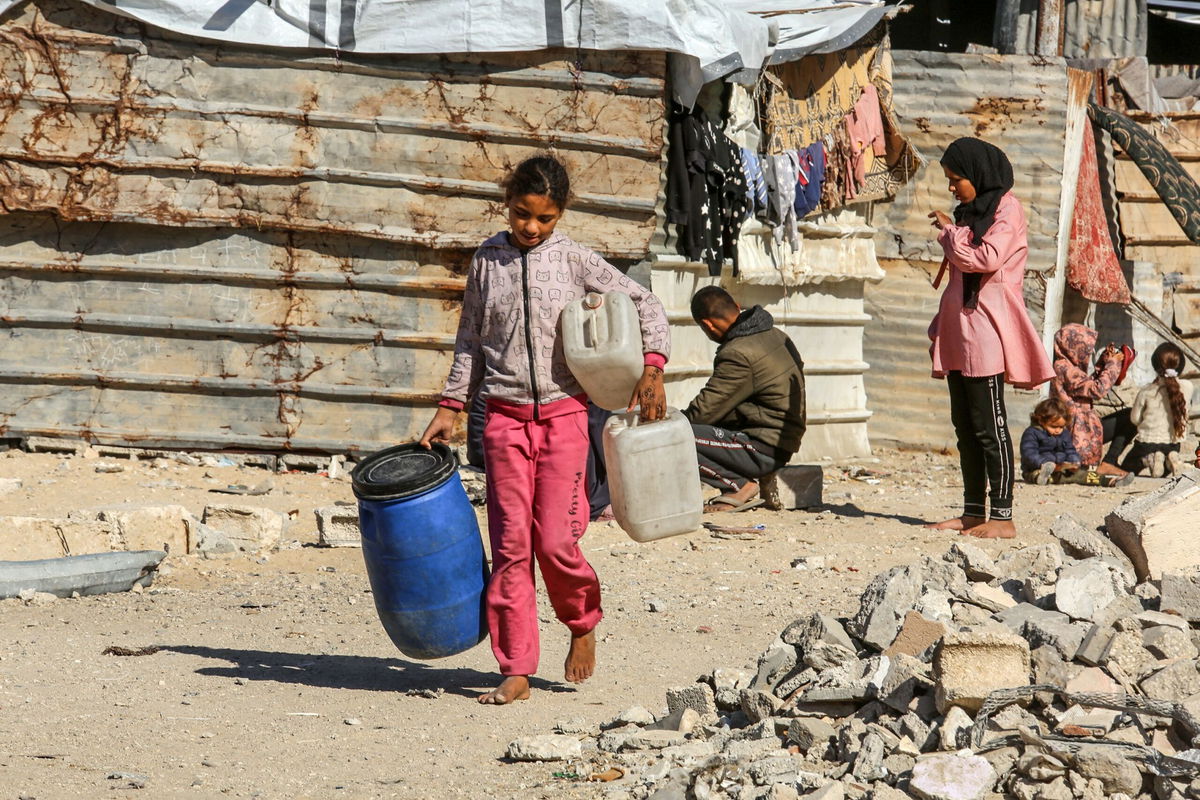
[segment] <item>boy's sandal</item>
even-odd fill
[[[720,495],[707,502],[703,509],[704,513],[725,512],[737,512],[746,511],[761,506],[765,503],[765,499],[758,497],[742,502],[738,501],[727,495]]]

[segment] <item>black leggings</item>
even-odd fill
[[[965,377],[958,371],[951,371],[946,377],[949,390],[952,422],[956,433],[964,486],[963,516],[988,519],[986,499],[990,499],[991,519],[1012,520],[1013,487],[1015,475],[1012,443],[1005,409],[1003,376],[999,374],[985,377]]]
[[[1102,417],[1103,441],[1111,443],[1102,460],[1114,466],[1119,464],[1121,454],[1137,434],[1137,428],[1131,421],[1131,412],[1128,407]]]

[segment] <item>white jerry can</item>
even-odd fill
[[[644,359],[639,318],[635,305],[629,296],[618,291],[603,294],[589,293],[579,300],[568,304],[562,312],[560,322],[567,365],[593,403],[607,410],[623,410],[627,408],[636,385],[643,373]]]
[[[693,531],[701,527],[702,501],[695,442],[690,423],[678,409],[668,408],[665,419],[641,423],[636,412],[614,414],[604,426],[603,442],[613,515],[620,526],[634,541],[645,542]]]

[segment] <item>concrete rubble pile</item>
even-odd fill
[[[579,776],[605,776],[608,796],[646,800],[785,800],[790,798],[967,800],[995,796],[1034,800],[1081,798],[1200,798],[1200,629],[1200,566],[1183,558],[1139,583],[1131,559],[1110,538],[1063,514],[1051,526],[1056,542],[1006,550],[995,559],[973,541],[956,541],[942,559],[928,558],[878,574],[864,590],[856,613],[844,621],[816,612],[792,621],[759,658],[755,670],[721,669],[667,693],[665,715],[631,707],[596,731],[562,722],[554,735],[525,737],[509,746],[510,759],[566,761]],[[1122,529],[1123,546],[1155,547],[1141,532],[1159,530],[1154,504],[1139,496],[1109,514],[1105,530]],[[1200,471],[1176,479],[1155,496],[1172,516],[1180,512],[1180,494],[1196,489]]]

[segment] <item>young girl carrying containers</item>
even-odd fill
[[[557,617],[570,629],[571,641],[565,665],[565,680],[582,683],[594,672],[595,628],[602,616],[599,580],[578,546],[589,520],[585,480],[588,443],[586,396],[564,360],[558,320],[565,306],[591,292],[621,292],[633,299],[640,321],[644,367],[628,407],[640,406],[643,421],[660,419],[667,413],[662,374],[670,349],[668,323],[661,301],[592,251],[555,230],[569,202],[569,178],[563,165],[553,156],[537,156],[521,162],[504,182],[509,229],[490,238],[476,251],[469,270],[452,366],[437,412],[421,438],[422,445],[449,440],[457,417],[471,396],[482,391],[487,407],[483,441],[488,477],[487,506],[493,570],[486,594],[488,629],[504,681],[478,699],[481,703],[504,704],[529,697],[529,678],[538,668],[539,644],[533,563],[535,556]]]

